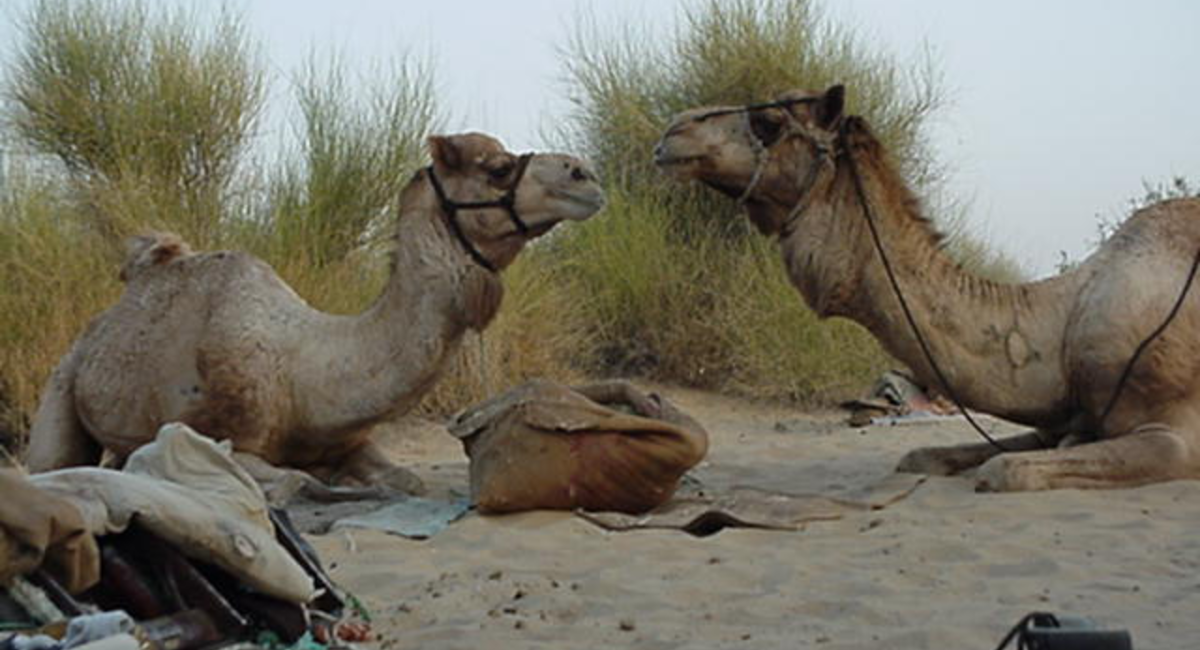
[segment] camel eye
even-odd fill
[[[782,133],[784,121],[782,113],[775,109],[767,109],[750,113],[750,126],[755,136],[765,146],[770,146],[779,138]]]
[[[490,178],[495,181],[501,181],[508,177],[512,172],[515,166],[511,161],[508,161],[491,168],[488,171]]]

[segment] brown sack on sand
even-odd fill
[[[657,396],[643,394],[626,382],[607,382],[572,389],[546,380],[534,380],[478,405],[458,416],[450,427],[451,433],[462,440],[470,461],[471,498],[480,512],[495,513],[542,509],[643,512],[660,505],[672,496],[682,475],[702,459],[707,451],[707,433],[694,421]]]
[[[86,528],[80,511],[68,501],[39,489],[29,482],[23,472],[13,469],[1,469],[0,474],[0,554],[0,584],[7,584],[13,577],[26,574],[43,565],[70,593],[78,593],[96,584],[100,576],[99,554],[95,540]]]

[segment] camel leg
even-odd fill
[[[1019,491],[1066,488],[1106,488],[1129,487],[1184,478],[1200,478],[1200,453],[1194,437],[1163,425],[1153,424],[1142,426],[1121,437],[1066,448],[1020,453],[1007,453],[996,456],[980,467],[976,479],[976,489],[980,491]]]
[[[343,485],[358,485],[373,488],[384,488],[412,495],[420,495],[426,492],[425,484],[416,474],[391,462],[381,450],[372,442],[368,442],[344,459],[331,481]]]
[[[897,472],[950,476],[978,466],[1003,452],[989,442],[983,442],[951,446],[918,448],[906,453],[897,465]],[[1044,432],[1030,431],[998,441],[1005,450],[1016,452],[1043,449],[1043,441],[1054,439]]]
[[[232,457],[261,487],[269,504],[278,507],[286,505],[299,497],[319,503],[330,503],[355,500],[379,499],[386,496],[385,491],[375,487],[353,487],[331,486],[305,471],[299,469],[279,467],[271,464],[257,455],[243,452],[233,452]]]
[[[30,472],[42,472],[71,466],[94,465],[100,460],[102,449],[83,426],[75,408],[73,392],[73,382],[75,354],[73,349],[61,362],[52,374],[42,392],[39,405],[32,423],[25,462]]]

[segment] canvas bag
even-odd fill
[[[451,433],[462,440],[470,462],[471,499],[481,513],[501,513],[540,509],[645,512],[669,500],[683,474],[703,459],[708,447],[707,434],[696,422],[655,395],[645,395],[623,382],[610,382],[576,390],[547,380],[534,380],[478,405],[459,415],[450,425]],[[606,404],[588,398],[590,394]]]
[[[94,538],[85,525],[80,510],[67,500],[42,491],[32,484],[24,472],[14,469],[0,469],[0,492],[5,496],[0,501],[0,584],[8,584],[13,577],[27,574],[42,566],[71,593],[78,593],[96,584],[100,577],[99,551]]]

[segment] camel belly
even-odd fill
[[[1118,383],[1140,345],[1165,322],[1180,295],[1192,262],[1173,256],[1145,255],[1123,264],[1114,265],[1093,280],[1081,295],[1081,307],[1068,333],[1068,359],[1080,406],[1097,423],[1117,390]],[[1200,286],[1193,286],[1178,313],[1157,338],[1146,347],[1130,369],[1119,398],[1099,434],[1103,436],[1119,435],[1138,425],[1153,421],[1172,423],[1200,397],[1200,359],[1193,353],[1200,345]]]

